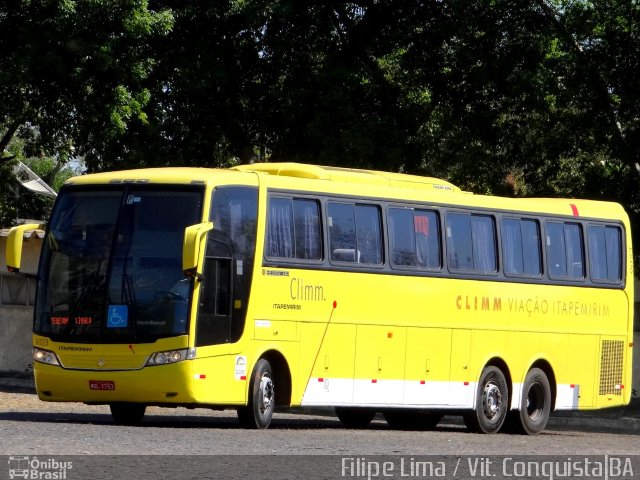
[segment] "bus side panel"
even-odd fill
[[[304,395],[300,401],[303,405],[350,405],[353,401],[356,326],[349,324],[332,324],[304,323],[301,328],[302,332],[300,346],[301,372],[311,372],[310,375],[300,375],[299,390]],[[323,338],[322,345],[318,347],[318,338]]]
[[[438,328],[407,328],[407,344],[405,374],[405,386],[404,403],[408,406],[423,406],[444,407],[449,405],[449,392],[450,388],[449,379],[451,356],[451,343],[452,333],[450,329]]]
[[[354,403],[361,405],[402,405],[404,393],[403,383],[406,342],[406,328],[397,326],[386,326],[358,325],[356,343],[356,364],[354,374]]]
[[[473,376],[470,369],[471,353],[471,340],[472,334],[471,330],[463,329],[456,329],[452,331],[450,370],[450,386],[449,405],[468,408],[471,408],[475,399],[475,392],[478,378]]]
[[[594,390],[597,380],[597,369],[598,361],[597,357],[599,349],[599,336],[595,335],[571,335],[569,342],[569,349],[571,353],[568,362],[569,367],[565,375],[558,378],[559,390],[560,399],[560,387],[568,385],[571,390],[574,390],[573,397],[577,399],[577,404],[570,407],[567,405],[557,405],[557,409],[570,408],[592,408],[594,405]]]
[[[247,378],[249,378],[250,372],[247,366],[247,360],[244,356],[221,353],[217,355],[207,355],[206,351],[217,347],[200,347],[198,351],[199,355],[193,362],[193,370],[194,388],[198,403],[218,405],[241,405],[246,403]],[[228,344],[224,346],[228,351]]]

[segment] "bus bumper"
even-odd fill
[[[41,400],[57,402],[79,402],[104,404],[116,402],[132,402],[150,404],[195,404],[195,399],[191,361],[183,361],[176,364],[146,367],[141,370],[121,371],[70,370],[59,367],[34,362],[34,374],[37,394]]]

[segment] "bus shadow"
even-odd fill
[[[201,415],[185,416],[176,416],[147,414],[141,424],[127,427],[127,428],[202,429],[244,430],[234,416],[218,417],[214,416],[210,417]],[[114,423],[110,414],[90,413],[55,412],[13,412],[0,412],[0,421],[35,422],[57,424],[100,425],[118,427],[123,426]],[[301,415],[299,417],[279,418],[275,415],[269,427],[270,430],[350,430],[343,426],[336,417],[320,417],[306,418]],[[363,430],[376,431],[394,431],[383,421],[375,421]],[[464,427],[453,425],[443,425],[438,427],[433,431],[448,432],[459,432],[464,431]]]
[[[13,411],[0,413],[0,421],[31,422],[58,424],[99,425],[119,427],[124,426],[114,423],[110,414],[88,413],[74,413],[66,412],[62,413],[46,412],[23,412]],[[130,428],[175,428],[198,429],[206,428],[221,429],[243,429],[235,417],[207,417],[202,415],[186,416],[153,415],[146,415],[142,423],[138,425],[126,426]],[[302,418],[284,419],[274,418],[269,428],[275,430],[303,430],[338,429],[343,428],[337,419],[306,419]]]
[[[0,421],[33,422],[56,424],[99,425],[123,428],[201,429],[244,430],[234,416],[218,417],[214,416],[209,417],[203,415],[183,416],[158,415],[150,414],[146,415],[142,423],[138,425],[126,426],[119,425],[114,423],[110,414],[90,413],[55,412],[13,412],[0,412]],[[270,426],[269,430],[351,430],[344,427],[337,418],[330,417],[324,418],[305,418],[301,416],[297,418],[280,418],[274,417]],[[634,431],[622,431],[602,425],[549,425],[542,435],[569,437],[578,436],[586,432],[638,436],[640,432]],[[428,433],[462,433],[474,436],[464,426],[455,421],[443,423],[431,430],[412,431],[417,434]],[[390,428],[384,421],[373,421],[364,431],[396,432],[411,431]],[[521,437],[517,434],[501,433],[499,435],[510,435]]]

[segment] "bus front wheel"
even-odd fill
[[[509,407],[509,399],[508,386],[504,375],[500,369],[494,366],[488,366],[483,371],[478,386],[475,409],[464,414],[465,425],[472,431],[476,432],[489,434],[498,432],[504,423]]]
[[[146,409],[146,405],[135,403],[126,403],[114,403],[110,404],[110,408],[113,420],[116,424],[123,425],[136,425],[141,423],[145,414]]]
[[[275,386],[273,382],[272,368],[269,362],[265,359],[260,359],[256,364],[252,372],[248,405],[237,410],[239,421],[242,427],[256,429],[266,429],[270,425],[276,402],[275,393]]]

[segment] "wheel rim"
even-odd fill
[[[527,393],[527,404],[526,406],[527,414],[532,421],[537,421],[541,416],[545,407],[544,402],[544,390],[541,384],[537,382],[532,384]]]
[[[488,382],[483,389],[483,408],[486,418],[492,420],[498,415],[502,404],[502,395],[499,386],[493,382]]]
[[[260,383],[260,412],[263,414],[272,408],[274,400],[274,385],[270,377],[266,374],[262,376]]]

